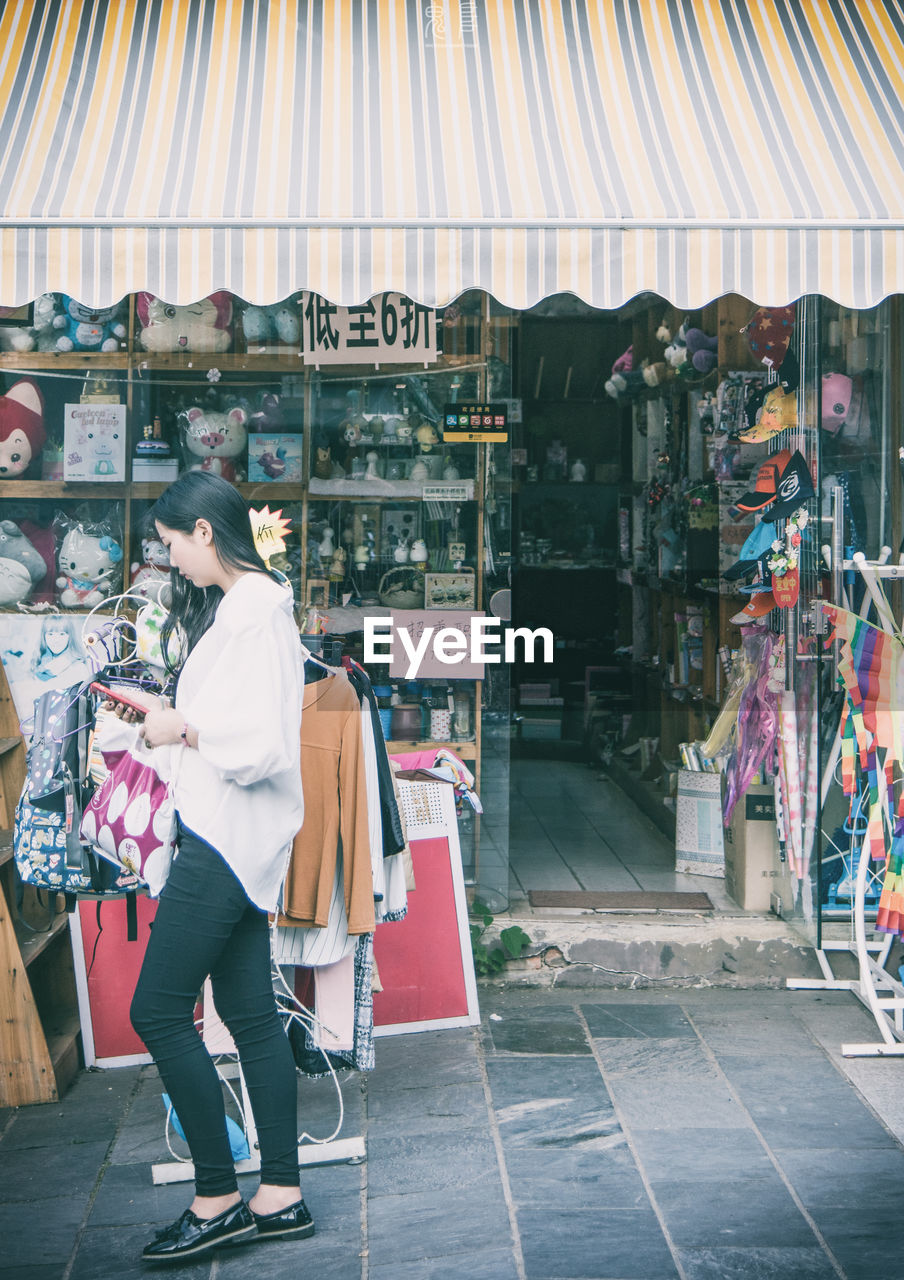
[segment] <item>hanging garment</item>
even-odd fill
[[[405,838],[393,781],[392,769],[386,747],[376,699],[369,678],[363,668],[353,660],[349,660],[349,677],[355,685],[362,703],[368,707],[373,728],[379,783],[380,812],[383,835],[383,856],[390,856],[403,850],[405,846]]]
[[[305,687],[301,732],[301,778],[306,801],[303,827],[295,836],[283,892],[279,924],[324,928],[329,922],[340,837],[343,851],[343,898],[349,934],[359,935],[371,932],[375,925],[366,789],[358,697],[344,671],[338,669],[336,674]]]
[[[314,975],[316,1021],[313,1034],[315,1045],[332,1053],[343,1052],[348,1053],[354,1051],[355,1015],[355,963],[354,954],[350,953],[335,964],[315,968]]]
[[[349,935],[344,896],[343,857],[340,839],[327,923],[322,927],[307,927],[300,925],[277,925],[273,933],[273,960],[278,964],[313,968],[332,965],[353,954],[356,938]]]

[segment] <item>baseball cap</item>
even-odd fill
[[[822,376],[821,407],[821,424],[823,429],[834,435],[838,433],[850,414],[853,391],[853,383],[851,378],[841,373],[829,373]]]
[[[741,511],[759,511],[765,509],[776,499],[780,477],[791,459],[790,450],[782,450],[763,461],[758,471],[754,489],[743,495],[735,504]]]
[[[813,497],[815,492],[809,467],[804,457],[799,451],[795,451],[788,461],[779,477],[776,494],[776,501],[770,512],[771,520],[780,519],[791,515],[809,498]]]
[[[777,535],[775,527],[770,521],[763,520],[755,525],[740,549],[738,562],[723,573],[723,577],[731,581],[741,578],[758,567],[761,560],[765,557]]]
[[[773,592],[770,590],[752,595],[745,607],[732,617],[730,621],[736,625],[741,625],[764,616],[777,607]]]

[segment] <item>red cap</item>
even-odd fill
[[[758,592],[752,596],[742,610],[732,617],[731,622],[737,625],[741,625],[752,620],[762,617],[778,607],[773,592],[769,591]]]
[[[754,490],[747,493],[734,504],[742,511],[761,511],[774,502],[777,494],[779,480],[791,458],[791,451],[786,449],[768,457],[761,465],[757,474]]]

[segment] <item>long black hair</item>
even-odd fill
[[[213,546],[221,564],[232,568],[264,573],[279,582],[279,575],[268,569],[255,546],[248,507],[236,488],[231,483],[209,472],[188,471],[172,483],[157,500],[148,517],[150,523],[156,522],[168,529],[192,534],[199,518],[205,520],[211,525]],[[212,623],[223,592],[218,586],[199,587],[189,581],[174,567],[171,572],[171,599],[170,608],[161,630],[161,646],[168,674],[176,675],[185,659]],[[169,654],[169,641],[178,624],[188,641],[184,652]]]

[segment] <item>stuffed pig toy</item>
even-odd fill
[[[65,607],[90,608],[101,602],[110,594],[123,554],[121,547],[111,536],[90,534],[80,525],[76,525],[67,532],[61,544],[58,561],[60,574],[55,583],[60,590],[60,601]]]
[[[184,416],[184,444],[187,452],[198,461],[193,461],[189,469],[209,471],[233,482],[242,477],[235,461],[244,450],[247,442],[246,424],[248,415],[244,409],[237,406],[226,413],[194,407],[187,410]]]
[[[169,305],[150,293],[142,292],[136,295],[136,308],[141,325],[140,340],[143,347],[149,352],[195,352],[218,353],[228,351],[232,342],[232,299],[230,293],[219,291],[206,298],[186,306]]]
[[[62,295],[63,314],[55,317],[54,328],[58,331],[53,349],[63,353],[75,351],[112,353],[119,350],[127,335],[126,327],[121,318],[120,306],[94,309],[82,305],[69,296]]]
[[[21,379],[14,384],[7,393],[0,398],[0,479],[10,479],[23,475],[40,454],[46,439],[43,414],[44,406],[42,394],[35,383],[29,379]]]

